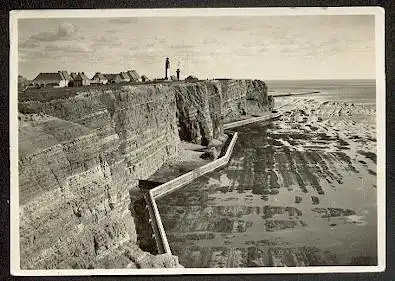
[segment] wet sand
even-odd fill
[[[181,141],[178,145],[178,151],[176,156],[168,160],[168,162],[166,163],[152,175],[147,179],[150,181],[164,183],[180,176],[193,170],[209,163],[213,161],[213,157],[216,159],[222,153],[223,149],[226,149],[226,144],[229,137],[225,134],[223,134],[216,139],[215,139],[206,146],[201,145],[185,141]],[[216,157],[210,154],[212,157],[207,156],[207,154],[211,150],[215,149],[215,153]]]
[[[173,254],[179,256],[180,263],[186,267],[302,266],[317,265],[373,265],[377,264],[376,158],[375,105],[339,102],[313,99],[304,96],[285,98],[280,111],[284,114],[280,119],[269,123],[257,123],[237,128],[239,135],[230,163],[224,169],[216,171],[161,199],[157,203]]]

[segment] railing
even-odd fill
[[[152,227],[159,254],[166,253],[171,254],[171,250],[167,238],[155,200],[164,196],[190,183],[197,178],[226,165],[229,161],[238,136],[237,132],[233,132],[232,139],[228,146],[225,155],[209,163],[180,176],[168,182],[155,186],[157,184],[152,183],[153,188],[146,190],[144,197],[149,211],[151,227]],[[257,117],[230,123],[224,125],[224,129],[227,129],[255,122],[263,121],[276,118],[283,114],[268,114],[268,115]]]
[[[203,166],[193,170],[183,175],[163,184],[157,186],[151,189],[147,189],[144,196],[150,217],[150,221],[159,254],[167,253],[171,255],[171,250],[167,238],[161,219],[158,208],[156,204],[155,199],[165,196],[165,195],[182,187],[199,177],[225,165],[229,162],[232,152],[238,136],[235,131],[229,144],[225,155]],[[154,186],[155,182],[151,185]]]
[[[171,251],[167,238],[160,216],[156,203],[153,197],[152,196],[151,192],[147,192],[144,194],[144,198],[146,202],[146,205],[148,208],[149,213],[150,217],[150,221],[154,236],[159,254],[167,253],[171,255]]]
[[[187,184],[199,177],[210,172],[227,164],[229,160],[238,136],[236,131],[235,133],[234,131],[231,142],[229,144],[227,151],[224,156],[220,157],[220,158],[200,167],[193,170],[170,181],[156,187],[150,190],[150,192],[155,199],[162,197],[169,193],[174,191]]]

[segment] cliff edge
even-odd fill
[[[20,256],[22,269],[101,268],[179,267],[177,257],[169,255],[152,255],[140,249],[135,221],[140,219],[134,210],[134,203],[141,199],[137,182],[149,177],[171,158],[177,155],[180,140],[206,145],[223,133],[223,124],[249,114],[258,114],[270,109],[265,82],[255,80],[209,80],[190,83],[183,82],[140,85],[115,85],[69,89],[42,89],[25,93],[19,97],[19,173],[20,215]]]

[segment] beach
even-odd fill
[[[354,100],[333,99],[329,96],[300,95],[283,97],[275,100],[278,111],[283,116],[270,122],[262,122],[234,128],[240,134],[228,166],[203,177],[158,201],[161,216],[173,253],[179,256],[180,263],[186,267],[240,267],[273,266],[348,265],[377,265],[376,140],[376,113],[374,99]]]

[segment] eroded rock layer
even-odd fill
[[[277,119],[266,122],[254,123],[237,128],[238,138],[228,165],[222,169],[203,176],[180,189],[156,200],[169,243],[174,254],[178,255],[181,264],[186,267],[227,267],[282,266],[377,265],[377,167],[376,112],[374,104],[360,104],[299,98],[292,98],[282,110],[283,115]]]
[[[206,81],[194,83],[159,84],[130,86],[104,86],[99,88],[42,90],[23,95],[19,103],[19,193],[20,215],[20,256],[22,269],[85,268],[122,268],[159,267],[178,266],[177,256],[153,256],[141,250],[137,245],[139,240],[135,223],[140,220],[132,204],[141,199],[138,189],[138,180],[146,179],[168,160],[176,155],[180,139],[204,144],[219,136],[224,121],[248,113],[247,99],[263,111],[267,109],[267,92],[263,81],[235,81]]]

